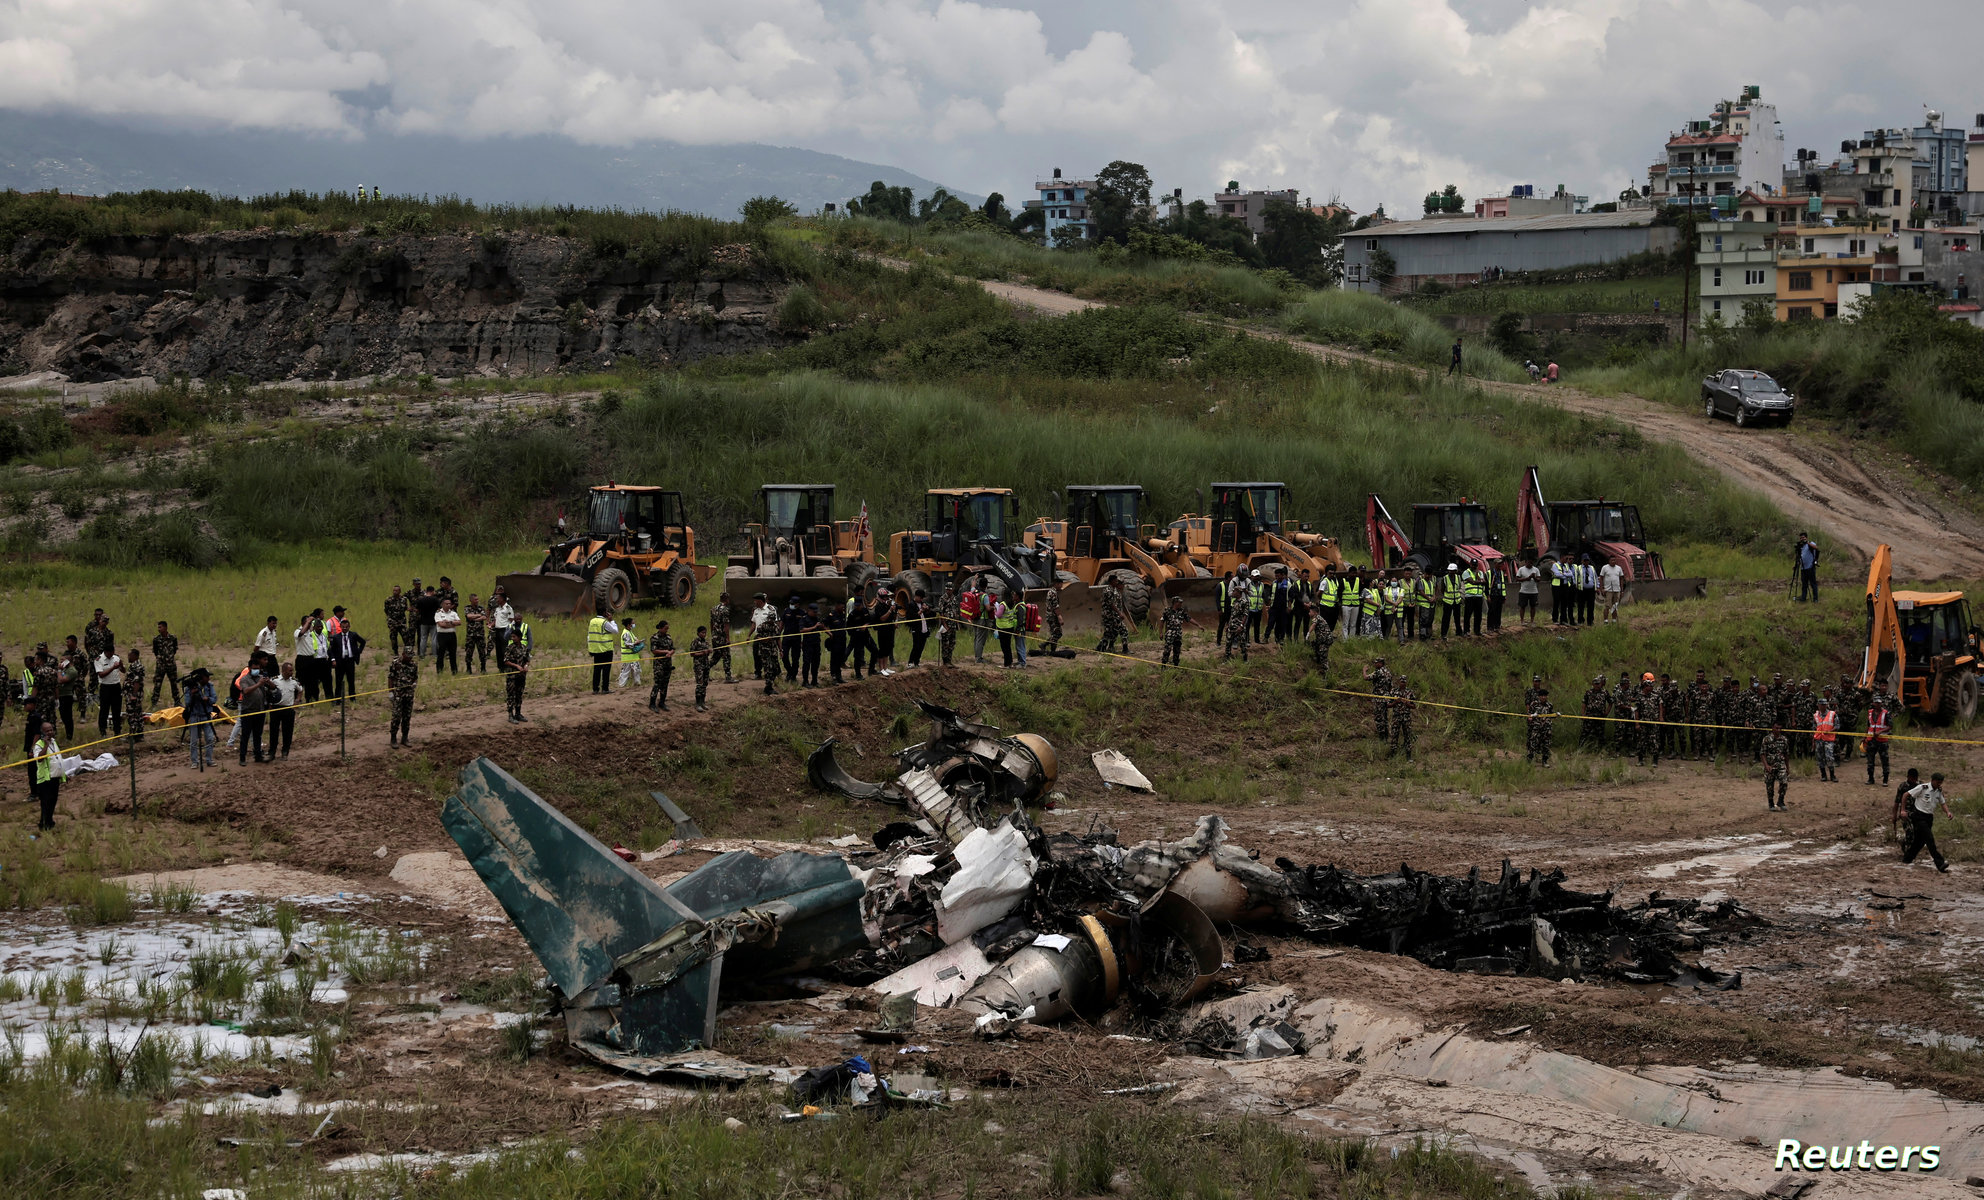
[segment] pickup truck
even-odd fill
[[[1704,377],[1702,387],[1705,415],[1711,419],[1724,414],[1730,415],[1739,427],[1749,427],[1767,419],[1779,420],[1786,425],[1792,420],[1796,399],[1767,374],[1756,370],[1728,369]]]

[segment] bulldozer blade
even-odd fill
[[[749,576],[726,579],[724,589],[726,600],[733,611],[748,611],[754,607],[754,597],[762,592],[771,604],[782,609],[788,598],[795,597],[803,604],[816,600],[844,603],[848,597],[848,584],[844,575],[826,576]]]
[[[572,576],[531,572],[510,574],[497,577],[496,585],[502,587],[512,606],[522,611],[543,616],[584,616],[592,613],[593,592],[590,583]]]
[[[1705,577],[1634,581],[1627,586],[1621,602],[1654,603],[1707,596]]]
[[[1167,580],[1153,601],[1152,620],[1174,595],[1184,597],[1187,615],[1206,626],[1218,621],[1219,580],[1214,578],[1179,579]]]

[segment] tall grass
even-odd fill
[[[1362,293],[1332,290],[1314,292],[1288,307],[1281,319],[1282,327],[1303,337],[1391,356],[1423,366],[1442,367],[1448,363],[1455,335],[1439,323],[1417,311]],[[1522,367],[1480,339],[1471,339],[1464,348],[1463,369],[1466,374],[1504,382],[1527,382],[1527,376]]]
[[[1496,283],[1458,288],[1435,295],[1414,294],[1401,299],[1404,305],[1423,314],[1462,314],[1651,313],[1657,300],[1665,313],[1680,314],[1683,277],[1679,273],[1628,279],[1569,283]]]
[[[868,385],[803,374],[758,387],[658,380],[602,423],[607,469],[622,479],[670,479],[693,498],[698,519],[707,528],[732,528],[755,509],[755,489],[764,480],[801,477],[835,482],[846,514],[867,502],[878,532],[920,521],[925,489],[967,484],[1017,488],[1028,520],[1050,509],[1050,492],[1078,483],[1139,483],[1147,489],[1149,517],[1164,521],[1198,504],[1193,494],[1218,478],[1279,479],[1293,487],[1293,510],[1313,528],[1358,544],[1367,492],[1379,491],[1396,510],[1411,502],[1476,497],[1497,508],[1505,537],[1511,529],[1520,470],[1535,462],[1561,492],[1632,497],[1654,537],[1765,546],[1784,536],[1785,520],[1770,505],[1693,463],[1681,450],[1550,408],[1484,394],[1473,388],[1422,385],[1400,373],[1330,366],[1300,381],[1225,390],[1209,398],[1200,388],[1014,379],[985,381],[965,387]]]

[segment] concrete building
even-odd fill
[[[1428,280],[1458,287],[1477,283],[1495,271],[1514,272],[1557,269],[1613,262],[1638,254],[1672,252],[1679,235],[1674,226],[1652,224],[1644,211],[1495,219],[1445,218],[1398,222],[1344,234],[1345,286],[1352,290],[1392,295],[1413,291]],[[1391,277],[1381,280],[1373,267],[1389,256]]]
[[[1083,239],[1094,241],[1098,235],[1096,222],[1089,212],[1088,197],[1095,184],[1094,180],[1069,180],[1063,178],[1061,169],[1056,167],[1048,181],[1036,181],[1037,199],[1025,201],[1023,207],[1027,209],[1041,209],[1044,213],[1044,226],[1049,248],[1058,245],[1063,239],[1057,237],[1057,231],[1068,226],[1079,227]]]
[[[1922,267],[1925,287],[1946,301],[1954,303],[1972,302],[1984,294],[1984,230],[1976,226],[1930,227],[1919,234],[1924,240]]]
[[[1984,218],[1984,113],[1978,113],[1966,141],[1966,190],[1959,204],[1967,222],[1975,223],[1978,218]]]
[[[1944,128],[1941,113],[1930,111],[1924,125],[1913,129],[1893,128],[1867,131],[1850,149],[1855,165],[1854,180],[1867,210],[1893,234],[1940,219],[1959,218],[1968,185],[1968,150],[1964,131]],[[1900,244],[1903,265],[1920,265],[1920,257],[1913,257],[1906,238]]]
[[[1290,189],[1275,191],[1242,191],[1237,181],[1229,181],[1225,188],[1211,199],[1220,215],[1243,221],[1257,239],[1266,230],[1264,214],[1270,203],[1281,202],[1299,207],[1303,204],[1297,189]]]
[[[1735,220],[1746,222],[1762,222],[1786,226],[1805,224],[1843,223],[1864,219],[1859,199],[1853,195],[1793,194],[1760,195],[1753,191],[1745,191],[1734,203]]]
[[[1690,121],[1685,129],[1669,135],[1663,156],[1649,170],[1650,198],[1656,203],[1695,209],[1711,209],[1717,197],[1735,197],[1750,189],[1767,195],[1782,186],[1784,166],[1783,139],[1774,105],[1761,101],[1759,86],[1744,87],[1740,101],[1719,101],[1708,118]]]
[[[1718,319],[1725,324],[1734,324],[1742,319],[1746,303],[1757,300],[1768,304],[1775,315],[1777,295],[1777,226],[1763,220],[1710,223],[1699,228],[1696,261],[1699,274],[1697,322],[1704,325]]]
[[[1513,186],[1508,195],[1477,200],[1474,206],[1474,215],[1478,218],[1487,219],[1580,214],[1588,209],[1589,196],[1572,195],[1562,184],[1558,184],[1556,192],[1550,195],[1538,195],[1535,185]]]
[[[1832,319],[1841,315],[1842,286],[1878,283],[1877,268],[1883,257],[1879,230],[1863,227],[1802,226],[1778,233],[1781,248],[1778,252],[1776,302],[1778,320]]]

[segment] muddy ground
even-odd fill
[[[1267,954],[1224,971],[1212,996],[1251,998],[1282,987],[1312,1050],[1282,1065],[1208,1060],[1123,1017],[988,1044],[973,1039],[956,1014],[925,1009],[911,1060],[954,1090],[1025,1088],[1044,1102],[1081,1106],[1114,1089],[1170,1084],[1141,1103],[1261,1113],[1301,1126],[1394,1140],[1431,1133],[1509,1164],[1536,1185],[1710,1195],[1759,1193],[1778,1179],[1769,1154],[1779,1136],[1854,1143],[1926,1113],[1984,1128],[1984,901],[1974,860],[1939,875],[1926,862],[1903,868],[1886,828],[1894,788],[1866,785],[1858,763],[1825,785],[1800,766],[1785,813],[1767,813],[1749,768],[1680,760],[1605,783],[1539,787],[1522,795],[1466,795],[1374,769],[1216,810],[1261,858],[1333,863],[1360,871],[1559,868],[1582,890],[1736,899],[1763,920],[1745,935],[1714,939],[1700,959],[1743,980],[1735,990],[1457,974],[1379,953],[1319,945],[1269,929],[1225,932]],[[924,670],[841,690],[798,693],[743,711],[750,684],[716,688],[717,712],[650,714],[622,695],[566,703],[521,730],[476,709],[429,722],[413,751],[389,751],[372,731],[353,739],[346,761],[318,739],[287,764],[196,773],[146,765],[143,820],[170,848],[160,861],[199,870],[160,878],[201,892],[344,898],[359,920],[417,934],[436,950],[418,981],[352,989],[352,1018],[334,1078],[308,1092],[310,1104],[343,1099],[368,1106],[312,1146],[319,1157],[467,1154],[548,1132],[582,1133],[610,1115],[683,1100],[686,1088],[622,1080],[555,1046],[522,1064],[504,1056],[501,1024],[530,1003],[513,981],[536,965],[439,825],[438,801],[468,758],[488,752],[609,841],[630,839],[617,814],[695,763],[733,775],[719,838],[641,863],[664,880],[756,838],[766,851],[873,831],[896,814],[813,793],[791,765],[796,731],[834,733],[864,753],[843,758],[856,775],[881,779],[906,732],[889,726],[912,697],[969,700],[969,673]],[[832,987],[819,994],[727,1009],[717,1048],[752,1062],[809,1068],[866,1048],[852,1031],[870,1020],[858,992]],[[1124,841],[1184,836],[1207,807],[1104,787],[1080,745],[1063,745],[1056,805],[1038,817],[1048,831],[1116,828]],[[1984,1170],[1984,1145],[1950,1147],[1934,1176],[1822,1172],[1824,1194],[1932,1195]],[[1216,716],[1179,724],[1173,748],[1215,766],[1237,746],[1260,748],[1274,736]],[[128,822],[128,781],[121,773],[75,781],[65,796],[81,822]],[[231,1095],[303,1070],[278,1064],[211,1081],[190,1098]],[[1658,1087],[1713,1101],[1717,1114],[1672,1115],[1632,1090]],[[1939,748],[1935,767],[1975,779],[1984,752]],[[1480,1065],[1513,1046],[1520,1062]]]

